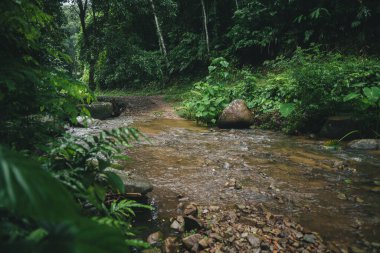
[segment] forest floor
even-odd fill
[[[126,109],[120,117],[102,121],[95,126],[85,129],[73,129],[78,134],[88,134],[99,130],[125,126],[136,127],[149,137],[150,141],[142,141],[126,152],[132,159],[126,165],[125,169],[148,179],[154,185],[154,190],[149,195],[149,202],[157,208],[152,215],[153,222],[168,226],[174,222],[169,218],[178,216],[178,211],[184,215],[196,204],[198,213],[190,213],[198,218],[196,222],[206,224],[207,229],[185,234],[190,241],[200,241],[193,237],[212,238],[208,242],[183,244],[189,249],[195,246],[194,250],[205,248],[207,252],[262,252],[270,251],[285,252],[326,252],[326,248],[338,252],[379,252],[380,214],[380,197],[378,191],[380,156],[379,152],[354,152],[347,149],[335,150],[328,150],[323,147],[323,141],[301,136],[287,136],[280,133],[258,129],[226,130],[198,126],[195,122],[184,120],[177,115],[172,104],[165,102],[162,96],[131,96],[125,98]],[[181,230],[182,215],[175,221],[180,225],[175,228]],[[164,242],[164,247],[174,243],[170,238]],[[318,234],[325,240],[324,244]]]

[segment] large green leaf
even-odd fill
[[[365,87],[363,90],[364,93],[368,100],[372,101],[370,102],[375,102],[380,99],[380,88],[376,87],[370,87],[372,88]]]
[[[27,217],[49,221],[57,221],[63,218],[72,219],[77,217],[77,206],[73,199],[67,190],[62,186],[60,182],[52,177],[46,172],[42,170],[37,162],[31,161],[19,155],[0,146],[0,205],[17,214]]]
[[[351,93],[347,95],[343,98],[344,103],[345,102],[350,101],[360,96],[360,94],[356,93]]]
[[[280,112],[283,117],[288,117],[295,109],[295,104],[293,103],[282,103],[281,105],[280,103],[279,110]]]
[[[0,146],[0,207],[11,212],[15,217],[31,219],[42,228],[36,230],[24,241],[18,241],[8,242],[4,244],[0,242],[0,252],[69,252],[88,253],[129,252],[127,243],[119,230],[98,223],[80,214],[79,209],[68,191],[62,186],[60,182],[52,177],[46,172],[40,168],[38,163],[33,162],[14,152]],[[38,240],[44,237],[41,241]]]
[[[107,179],[109,183],[113,188],[121,193],[124,193],[125,191],[125,187],[123,182],[121,178],[115,173],[111,171],[106,171],[104,172],[107,177]]]

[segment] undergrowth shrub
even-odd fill
[[[282,130],[288,133],[307,132],[318,132],[322,126],[327,117],[339,114],[351,114],[362,121],[361,135],[369,135],[379,133],[380,129],[380,63],[379,59],[360,56],[343,55],[337,52],[322,52],[317,46],[310,49],[302,49],[298,48],[290,58],[279,57],[275,60],[266,62],[262,72],[253,73],[248,70],[236,70],[223,58],[217,58],[213,60],[208,68],[210,74],[202,81],[194,84],[193,88],[187,95],[179,111],[185,117],[210,125],[215,123],[223,109],[234,99],[239,98],[245,100],[249,108],[254,111],[256,122],[260,127]]]
[[[179,109],[179,114],[185,117],[207,125],[214,125],[224,108],[233,100],[239,98],[246,98],[253,88],[255,78],[249,71],[245,70],[239,71],[231,67],[229,63],[224,58],[220,57],[213,60],[208,68],[209,74],[204,81],[202,81],[195,83],[192,89],[187,93],[186,98]]]
[[[107,193],[116,193],[119,197],[125,191],[124,184],[117,174],[109,169],[116,160],[127,159],[122,153],[125,147],[131,147],[132,142],[143,136],[135,129],[121,128],[108,131],[104,131],[95,136],[79,137],[65,136],[45,149],[45,155],[41,156],[38,162],[0,146],[0,214],[0,234],[2,241],[0,248],[2,252],[9,252],[16,247],[23,252],[27,249],[33,252],[50,252],[56,249],[56,242],[59,241],[62,252],[86,252],[90,251],[103,252],[108,252],[111,244],[113,252],[129,252],[130,247],[149,247],[146,243],[136,240],[131,224],[131,220],[135,215],[133,208],[152,208],[132,200],[107,198]],[[70,235],[70,241],[66,239]]]
[[[353,99],[350,103],[345,97],[351,93],[359,94],[364,89],[371,89],[375,87],[380,87],[380,63],[378,59],[353,56],[345,56],[335,52],[326,53],[315,48],[307,50],[297,49],[291,58],[280,57],[274,61],[266,63],[268,71],[260,80],[251,97],[250,104],[260,114],[266,114],[279,111],[283,118],[282,129],[289,133],[311,131],[318,132],[326,117],[338,114],[346,113],[359,115],[374,131],[376,127],[369,118],[380,116],[372,113],[376,110],[377,106],[361,107]]]

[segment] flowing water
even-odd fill
[[[255,129],[239,130],[224,130],[200,127],[193,122],[178,118],[162,104],[157,108],[153,108],[149,112],[126,116],[103,122],[103,126],[118,125],[122,122],[138,128],[150,138],[150,142],[141,142],[127,153],[133,158],[125,167],[149,179],[154,186],[153,192],[149,194],[150,203],[158,207],[152,218],[158,221],[176,215],[176,207],[181,200],[195,201],[200,204],[209,204],[228,207],[237,204],[263,203],[275,213],[287,215],[307,229],[318,232],[329,243],[343,249],[348,245],[361,245],[371,243],[380,243],[380,151],[360,151],[344,149],[337,150],[327,149],[323,146],[323,141],[304,137],[287,136],[280,133]],[[226,185],[235,179],[241,187],[230,187]]]

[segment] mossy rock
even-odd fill
[[[91,114],[92,118],[97,119],[103,120],[114,116],[112,103],[108,102],[94,102],[89,105],[85,105],[85,106],[89,111]]]

